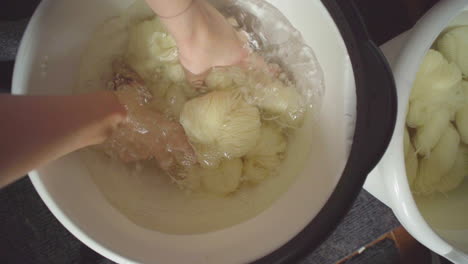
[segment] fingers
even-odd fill
[[[191,71],[182,63],[186,78],[189,83],[194,87],[198,89],[205,87],[205,80],[210,73],[213,68],[218,67],[237,66],[244,67],[248,68],[247,58],[249,57],[249,52],[247,48],[242,47],[240,51],[238,52],[237,57],[233,58],[226,59],[225,61],[220,61],[216,63],[210,64],[210,68],[203,70],[200,74],[196,74]]]
[[[168,126],[167,130],[166,145],[169,152],[173,153],[174,157],[175,157],[179,164],[186,166],[192,165],[196,162],[195,153],[191,145],[190,144],[183,128],[179,123],[175,122],[171,122],[166,126]]]
[[[179,59],[185,70],[186,76],[189,82],[198,86],[207,76],[213,67],[218,67],[235,66],[242,62],[250,53],[248,42],[248,35],[242,31],[236,31],[226,19],[222,15],[217,13],[214,17],[212,23],[204,27],[197,32],[190,41],[179,41],[177,44],[179,51]]]
[[[204,87],[204,81],[208,75],[211,70],[212,69],[207,70],[200,74],[195,74],[191,72],[184,67],[184,70],[187,81],[194,87],[198,89]]]

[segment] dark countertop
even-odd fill
[[[39,197],[28,178],[23,179],[5,188],[0,190],[0,263],[113,263],[99,255],[80,242],[63,227],[50,212]],[[300,263],[302,264],[323,264],[334,263],[347,256],[391,230],[400,225],[390,209],[363,190],[359,195],[350,211],[337,228],[324,243]],[[361,12],[370,32],[376,43],[381,44],[409,28],[436,0],[396,0],[386,1],[364,0],[354,0]],[[3,0],[0,4],[0,92],[7,92],[10,88],[13,62],[20,39],[30,15],[39,1],[35,0]]]

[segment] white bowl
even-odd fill
[[[243,263],[252,261],[266,255],[283,245],[301,231],[318,213],[332,193],[340,177],[347,160],[349,146],[346,113],[355,90],[353,70],[342,38],[333,20],[320,1],[295,0],[293,5],[290,1],[272,0],[271,2],[280,9],[295,27],[301,31],[306,41],[315,52],[325,75],[326,92],[318,119],[318,126],[312,126],[310,119],[300,134],[304,137],[313,137],[314,141],[310,147],[310,153],[296,180],[284,194],[269,208],[252,219],[220,231],[194,235],[170,235],[142,228],[134,224],[112,207],[95,186],[88,171],[78,157],[77,153],[73,153],[29,174],[38,193],[55,216],[68,230],[84,243],[107,258],[120,263]],[[116,15],[130,4],[131,0],[43,0],[31,20],[19,49],[13,82],[13,94],[70,94],[76,81],[81,54],[88,39],[97,26],[108,18]]]
[[[422,60],[427,52],[441,32],[449,26],[458,25],[468,25],[468,0],[445,0],[433,7],[415,26],[408,34],[402,45],[402,49],[393,65],[393,69],[397,88],[399,106],[398,109],[397,122],[392,140],[383,158],[374,171],[371,179],[366,183],[366,187],[372,192],[380,189],[383,179],[385,187],[383,188],[384,194],[378,193],[393,210],[398,219],[413,237],[433,251],[456,263],[468,263],[468,221],[465,229],[445,229],[437,226],[434,216],[438,213],[450,211],[448,207],[458,204],[458,208],[462,211],[468,212],[468,192],[457,196],[451,195],[444,198],[445,209],[425,206],[421,203],[416,202],[410,190],[406,175],[403,150],[403,135],[409,98],[413,82]],[[438,217],[452,218],[459,217],[452,214]],[[459,203],[465,201],[464,205]]]

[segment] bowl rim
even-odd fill
[[[468,10],[468,0],[446,0],[438,3],[423,16],[410,31],[409,35],[396,60],[393,68],[396,82],[398,89],[398,100],[401,102],[398,108],[397,122],[393,136],[390,145],[379,166],[379,172],[383,176],[386,188],[386,193],[389,199],[390,205],[397,218],[412,236],[436,253],[445,256],[449,255],[456,258],[460,257],[457,253],[465,254],[460,252],[435,233],[420,213],[410,189],[406,174],[403,150],[403,133],[405,126],[406,114],[408,107],[409,96],[416,74],[425,55],[439,35],[459,14]],[[452,257],[452,261],[456,260]]]
[[[347,11],[339,6],[335,0],[321,0],[323,5],[333,19],[346,45],[353,66],[358,104],[357,121],[355,129],[354,140],[345,169],[332,194],[315,218],[300,232],[292,239],[284,245],[253,263],[287,263],[302,258],[318,246],[335,228],[348,211],[359,193],[367,175],[377,163],[384,152],[390,139],[391,133],[387,132],[376,146],[371,146],[372,150],[368,159],[360,160],[361,151],[370,152],[362,141],[369,136],[366,123],[372,111],[368,110],[371,98],[366,94],[370,84],[366,72],[364,52],[371,50],[381,63],[380,69],[389,81],[389,85],[386,89],[390,95],[380,107],[388,114],[383,127],[393,131],[394,119],[396,112],[396,94],[391,73],[382,54],[378,53],[368,38],[366,32],[362,33],[363,27],[362,23],[350,24],[347,17],[343,12],[350,12],[357,17],[355,10]],[[46,188],[41,181],[37,171],[31,171],[29,175],[33,184],[42,199],[53,214],[73,235],[90,246],[104,256],[119,262],[129,263],[134,261],[123,256],[98,243],[83,231],[62,212],[51,198]],[[27,56],[24,52],[31,41],[32,35],[32,26],[38,19],[38,14],[47,8],[51,1],[42,1],[37,8],[30,22],[27,27],[18,52],[18,59]],[[13,79],[13,93],[17,94],[21,93],[14,87],[24,87],[24,81],[18,73],[21,66],[15,63]],[[363,43],[355,36],[356,29],[367,38]]]

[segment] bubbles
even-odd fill
[[[318,113],[325,90],[322,71],[312,49],[306,44],[300,32],[294,28],[284,15],[276,8],[265,1],[259,0],[240,1],[236,0],[234,1],[228,1],[226,5],[220,8],[221,12],[228,17],[235,18],[240,30],[245,31],[250,49],[264,59],[266,63],[277,63],[284,73],[281,77],[282,81],[285,81],[286,77],[294,84],[305,104],[310,107],[314,107],[314,115]]]
[[[122,61],[119,60],[114,62],[113,68],[114,76],[109,85],[115,91],[120,102],[127,110],[127,120],[114,130],[109,139],[101,146],[105,153],[114,158],[127,162],[134,162],[148,160],[154,160],[163,169],[169,173],[173,171],[179,166],[189,166],[195,162],[193,151],[186,138],[183,129],[178,122],[172,121],[164,117],[162,113],[153,110],[150,103],[155,98],[146,86],[145,81]]]
[[[137,5],[132,7],[120,19],[126,26],[127,42],[125,50],[113,63],[111,80],[107,80],[107,89],[116,91],[121,101],[128,111],[128,119],[103,146],[104,151],[111,156],[126,162],[155,161],[180,188],[193,191],[204,186],[219,193],[229,193],[245,182],[257,184],[277,172],[286,154],[284,150],[266,154],[248,154],[254,147],[263,148],[280,143],[285,146],[294,130],[301,127],[305,114],[309,108],[319,109],[324,88],[322,72],[311,48],[306,45],[301,35],[276,8],[261,0],[230,1],[220,8],[230,24],[239,30],[239,36],[246,41],[246,45],[251,52],[245,62],[239,65],[212,69],[205,82],[195,86],[187,82],[184,70],[178,59],[178,52],[175,42],[155,16],[148,15],[148,9]],[[204,168],[218,173],[220,165],[228,163],[236,158],[236,169],[236,184],[225,190],[218,189],[220,182],[214,178],[202,184],[203,176],[195,177],[193,171],[203,174]],[[227,109],[229,103],[223,105],[221,100],[207,100],[201,110],[192,105],[213,93],[235,94],[232,101],[243,103]],[[261,130],[266,136],[259,138]],[[135,10],[143,10],[140,15]],[[216,123],[216,127],[207,132]]]

